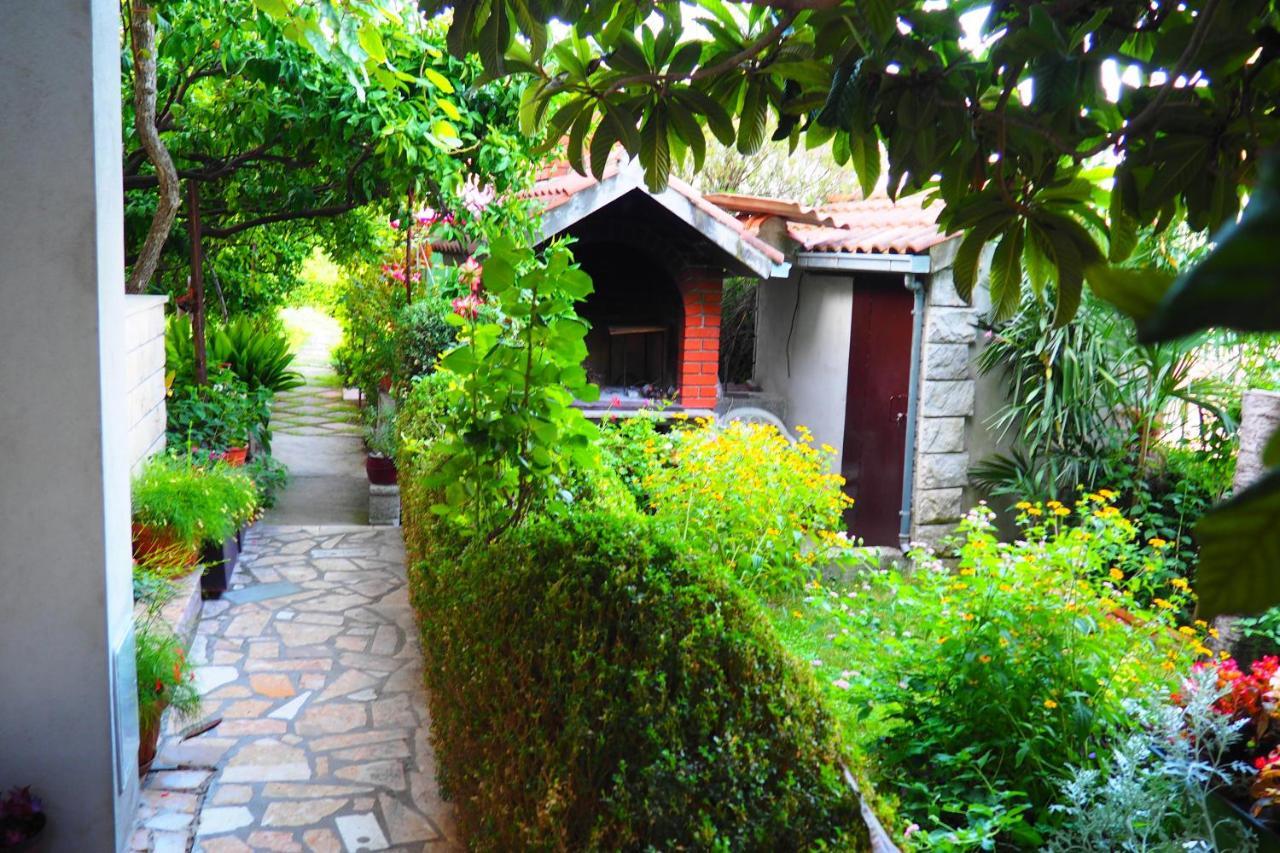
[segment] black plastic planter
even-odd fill
[[[204,567],[201,579],[202,596],[206,598],[219,598],[229,587],[241,547],[241,531],[233,535],[220,544],[207,544],[202,548],[200,559]]]

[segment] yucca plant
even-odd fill
[[[304,376],[290,368],[296,356],[290,350],[287,336],[279,324],[265,319],[239,315],[222,324],[211,324],[207,331],[207,360],[210,365],[226,364],[252,391],[262,387],[276,393],[299,387],[305,383]],[[169,370],[174,371],[176,387],[193,384],[195,356],[190,317],[185,315],[174,315],[169,318],[166,333],[166,354]]]

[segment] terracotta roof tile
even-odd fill
[[[867,198],[839,197],[813,208],[807,208],[795,202],[759,197],[722,194],[709,197],[734,212],[754,231],[772,214],[785,219],[787,235],[805,250],[837,253],[920,254],[949,237],[935,225],[940,205],[926,205],[922,194],[891,201],[882,190]],[[791,209],[796,209],[800,215],[789,215]]]

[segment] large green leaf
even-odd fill
[[[1205,515],[1195,527],[1195,535],[1200,548],[1200,559],[1196,576],[1196,589],[1199,599],[1198,615],[1206,620],[1222,614],[1247,615],[1261,612],[1280,603],[1280,469],[1273,468],[1255,484]]]
[[[988,241],[1011,220],[1012,211],[992,216],[976,224],[963,239],[957,251],[953,265],[953,282],[958,295],[967,302],[971,301],[973,291],[976,281],[982,250]]]
[[[1139,322],[1144,320],[1152,314],[1172,282],[1173,274],[1153,268],[1134,269],[1112,267],[1105,264],[1093,264],[1086,268],[1086,277],[1093,292]]]
[[[998,322],[1006,320],[1013,316],[1019,306],[1022,281],[1022,252],[1023,230],[1020,224],[1015,222],[1005,233],[998,244],[992,259],[990,274],[990,287],[994,319]]]
[[[1253,197],[1240,220],[1224,229],[1216,238],[1217,245],[1202,262],[1179,277],[1149,320],[1139,325],[1139,339],[1145,342],[1169,341],[1209,327],[1225,327],[1245,331],[1280,331],[1280,266],[1276,262],[1276,243],[1280,228],[1280,171],[1274,158],[1268,165]]]

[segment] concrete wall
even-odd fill
[[[843,444],[852,313],[852,279],[846,275],[818,274],[794,267],[788,279],[761,282],[757,310],[755,377],[767,393],[783,399],[782,419],[793,432],[799,424],[812,430],[816,444],[826,443],[837,449],[835,469],[838,473]]]
[[[29,784],[45,803],[49,824],[31,850],[103,853],[123,849],[137,800],[137,726],[133,644],[129,509],[129,447],[126,376],[120,80],[120,6],[115,0],[46,0],[6,4],[0,41],[0,244],[0,590],[0,788]]]
[[[136,472],[146,458],[165,447],[166,408],[165,359],[165,323],[164,306],[168,296],[127,295],[125,328],[127,407],[130,438],[129,460],[132,471]]]
[[[972,305],[966,304],[955,292],[951,270],[959,240],[949,240],[931,250],[922,338],[913,479],[912,540],[934,544],[952,531],[962,514],[978,499],[967,478],[970,465],[1001,448],[984,423],[1006,399],[1000,376],[979,377],[974,362],[986,341],[977,329],[978,319],[990,311],[985,260]],[[760,284],[757,324],[756,379],[767,393],[784,399],[784,420],[790,429],[802,423],[812,430],[816,440],[837,448],[837,469],[842,455],[853,297],[853,274],[805,272],[796,266],[787,280],[769,280]]]

